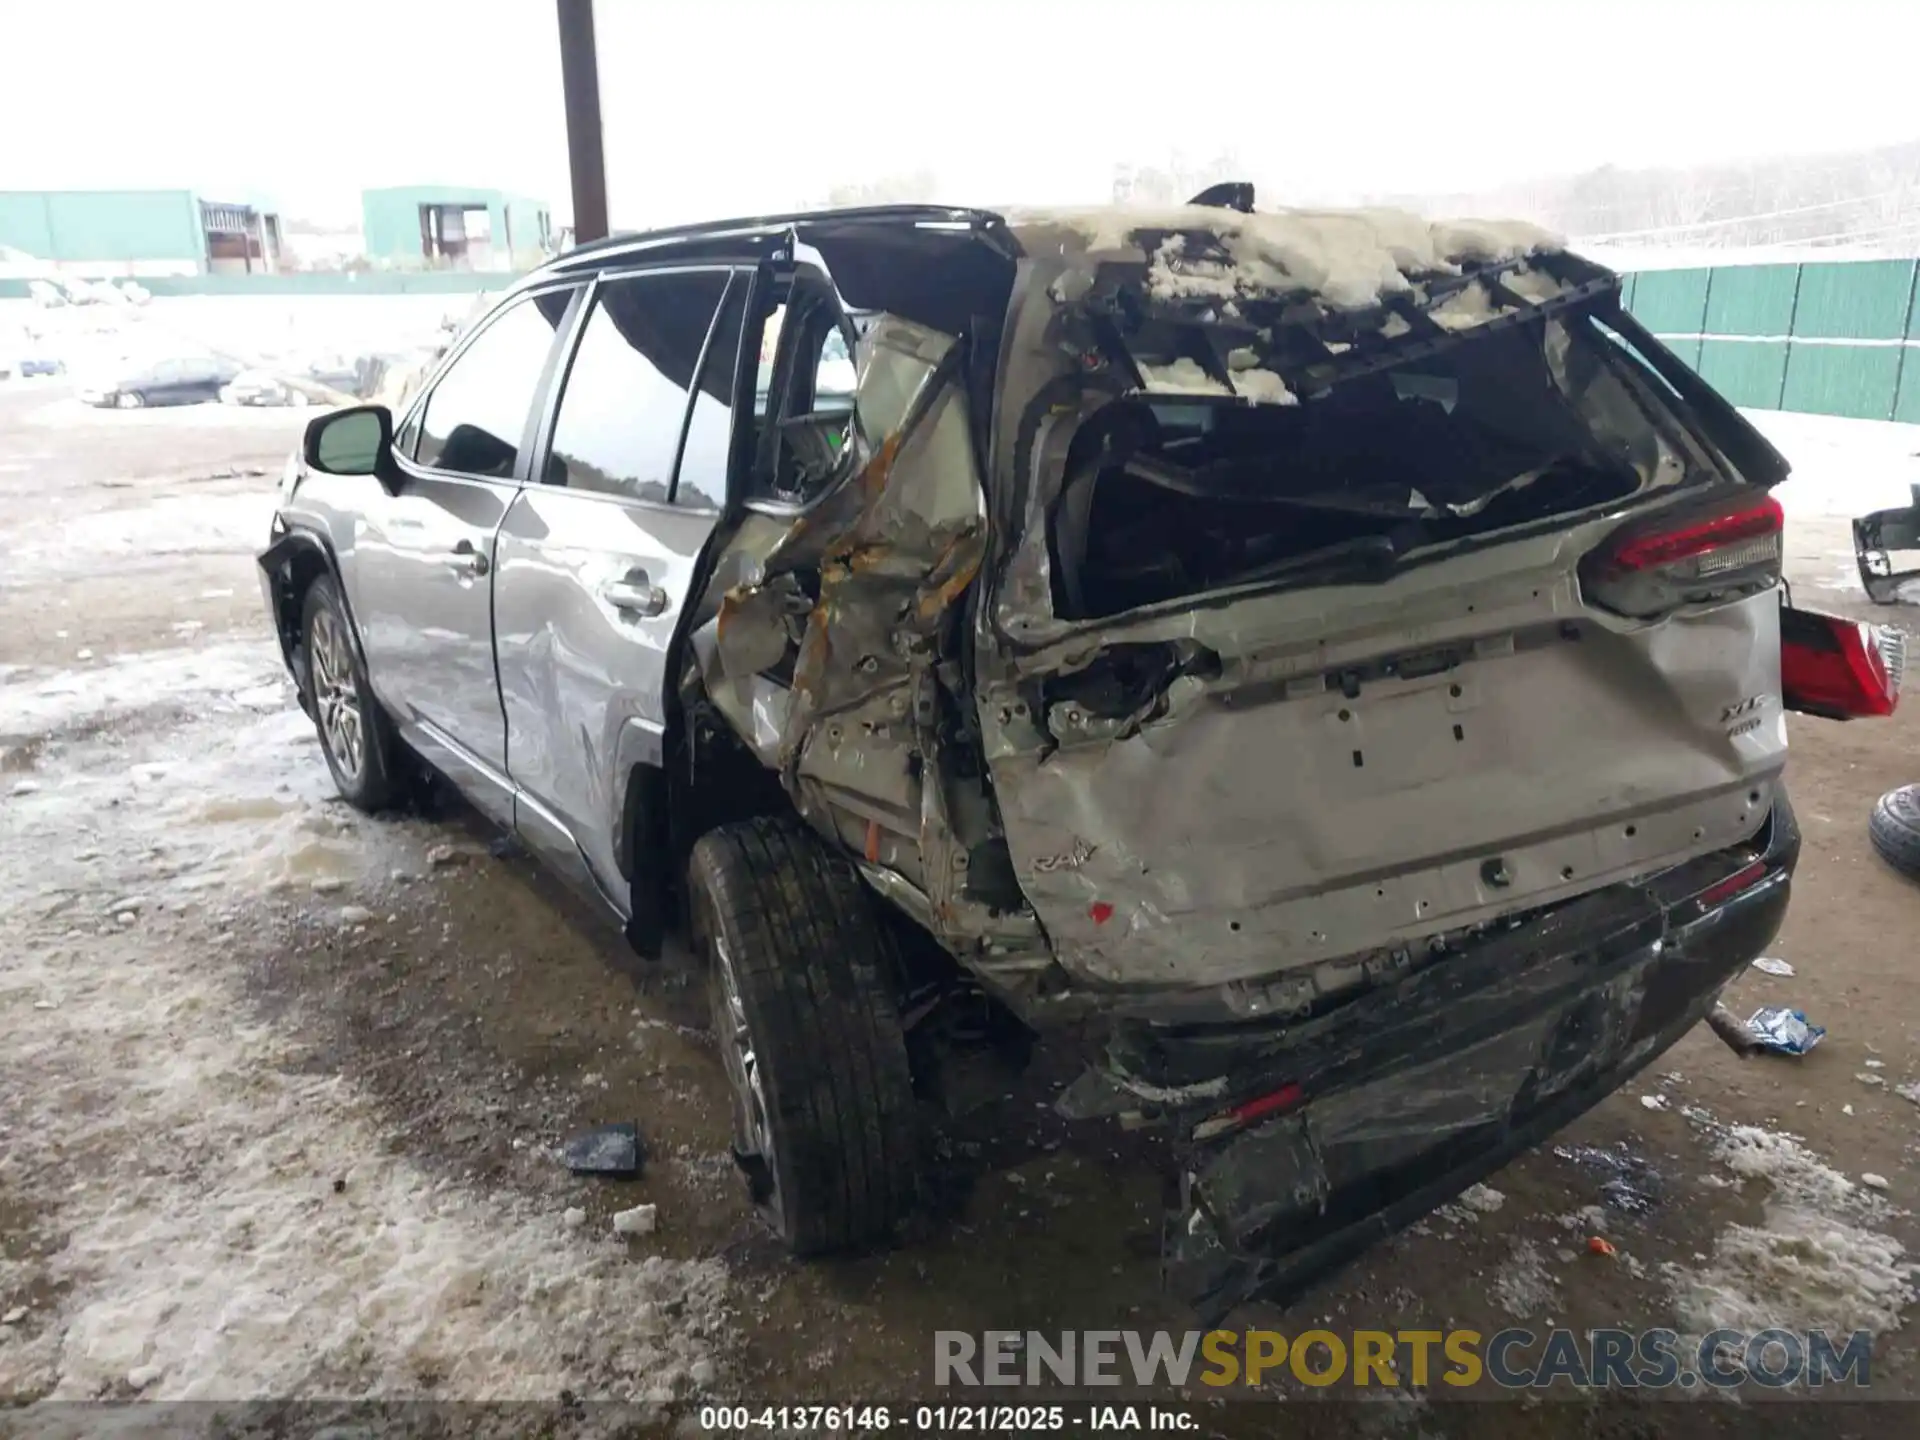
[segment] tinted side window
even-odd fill
[[[694,509],[721,509],[725,498],[733,435],[734,387],[745,323],[750,279],[744,272],[735,276],[714,326],[695,395],[674,493],[675,504]]]
[[[531,405],[570,295],[565,291],[520,300],[495,318],[443,375],[424,405],[416,457],[421,464],[472,475],[511,479]]]
[[[546,479],[551,483],[665,504],[671,500],[675,465],[697,367],[730,276],[724,271],[646,273],[605,282],[598,291],[569,371],[556,419]]]

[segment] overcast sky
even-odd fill
[[[1088,202],[1108,195],[1115,162],[1149,164],[1235,153],[1273,201],[1470,188],[1610,164],[1644,166],[1818,151],[1920,138],[1914,67],[1920,51],[1920,3],[1910,0],[1595,1],[1099,0],[598,0],[599,54],[613,223],[629,227],[820,200],[831,186],[924,169],[937,175],[944,200],[981,203]],[[264,192],[290,215],[355,220],[362,186],[433,182],[494,187],[551,199],[558,217],[570,212],[553,0],[348,0],[219,4],[173,0],[0,0],[0,188],[186,187],[218,199]]]

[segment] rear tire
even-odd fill
[[[373,696],[355,635],[332,577],[324,575],[315,579],[306,590],[302,610],[300,683],[306,687],[322,750],[341,796],[362,812],[375,813],[391,808],[402,796],[403,750],[389,718]]]
[[[707,966],[716,1037],[733,1091],[734,1147],[757,1209],[794,1254],[802,1256],[861,1246],[883,1239],[913,1204],[917,1163],[915,1112],[906,1046],[888,986],[896,961],[893,938],[852,866],[792,817],[764,817],[718,827],[694,845],[689,871],[695,941]]]
[[[1920,785],[1910,784],[1887,792],[1876,804],[1869,818],[1869,833],[1874,849],[1891,867],[1912,878],[1920,879]]]

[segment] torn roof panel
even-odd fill
[[[1208,207],[1182,206],[1159,209],[1119,207],[1010,213],[1007,219],[1017,240],[1029,254],[1087,255],[1091,259],[1143,258],[1148,264],[1147,287],[1156,298],[1230,301],[1240,297],[1311,293],[1335,309],[1363,310],[1410,289],[1416,277],[1457,274],[1462,267],[1503,263],[1564,247],[1553,234],[1525,222],[1464,220],[1432,222],[1406,211],[1379,209],[1242,213]]]
[[[1266,216],[1202,209],[1177,211],[1177,218],[1205,221],[1201,230],[1156,229],[1171,213],[1115,210],[1028,220],[1014,232],[1024,240],[1043,232],[1059,242],[1066,269],[1048,286],[1048,296],[1067,314],[1070,340],[1114,358],[1124,350],[1130,363],[1119,368],[1148,392],[1289,405],[1379,369],[1410,363],[1463,339],[1603,300],[1619,288],[1618,276],[1566,250],[1533,226],[1451,222],[1442,226],[1389,210]],[[1123,235],[1133,243],[1121,248],[1094,248]]]

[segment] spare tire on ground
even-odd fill
[[[1869,830],[1873,847],[1887,863],[1908,876],[1920,879],[1920,784],[1911,784],[1889,791],[1880,798],[1870,815]]]

